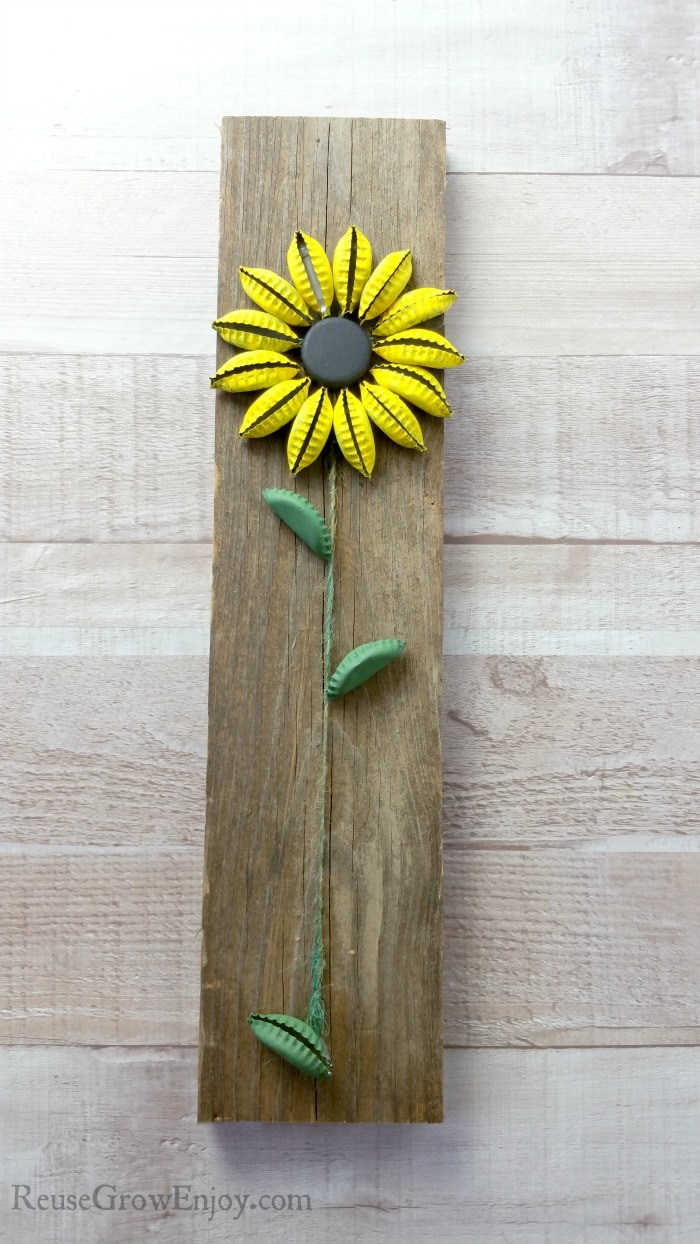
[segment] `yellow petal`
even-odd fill
[[[247,411],[239,430],[239,435],[248,438],[263,437],[277,430],[292,420],[299,411],[308,394],[311,382],[307,377],[275,384],[253,401]]]
[[[345,458],[353,467],[366,477],[370,478],[375,462],[375,443],[368,415],[359,399],[344,388],[338,396],[333,412],[333,427],[336,439]]]
[[[391,252],[379,264],[368,280],[363,291],[359,308],[359,320],[374,319],[382,314],[394,301],[405,287],[412,274],[412,256],[410,250]]]
[[[290,380],[300,375],[301,367],[298,363],[277,352],[268,350],[242,351],[218,369],[211,381],[212,387],[232,392],[241,392],[267,388],[284,380]]]
[[[390,363],[382,363],[373,367],[370,374],[376,382],[428,413],[437,417],[450,417],[452,412],[443,389],[435,377],[424,368],[403,366]]]
[[[348,315],[357,305],[371,271],[372,255],[370,242],[356,227],[351,226],[337,244],[333,259],[333,274],[336,298],[342,315]]]
[[[415,415],[399,396],[382,386],[364,382],[360,387],[362,403],[372,421],[391,439],[403,447],[424,451],[425,447],[421,427]]]
[[[401,364],[418,365],[430,368],[449,368],[458,366],[465,361],[464,357],[442,334],[423,328],[414,328],[378,339],[373,345],[374,352],[385,360]]]
[[[287,449],[289,468],[294,474],[313,463],[323,449],[330,433],[333,421],[333,408],[326,388],[322,388],[306,399],[293,422],[288,441]]]
[[[291,284],[271,270],[257,268],[239,267],[239,277],[243,288],[250,298],[265,311],[278,317],[286,323],[294,326],[309,325],[313,322],[314,316],[299,293]]]
[[[243,309],[225,315],[214,321],[213,326],[225,341],[241,349],[252,350],[270,348],[280,352],[285,352],[301,346],[301,339],[290,326],[276,316],[260,310]]]
[[[297,229],[287,254],[287,262],[294,285],[307,304],[323,316],[328,315],[333,301],[334,287],[330,263],[321,244],[309,235]]]
[[[455,291],[426,287],[409,291],[398,298],[373,328],[374,334],[382,337],[399,332],[442,314],[457,298]]]

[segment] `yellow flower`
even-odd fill
[[[297,229],[286,256],[292,283],[266,269],[240,267],[241,286],[259,309],[243,309],[223,316],[212,324],[225,341],[239,349],[214,375],[211,386],[231,392],[263,390],[247,410],[239,432],[245,438],[263,437],[291,423],[287,448],[289,468],[295,474],[317,460],[332,431],[347,462],[368,478],[376,462],[372,423],[399,445],[421,451],[425,448],[420,424],[408,403],[436,417],[449,417],[452,412],[442,386],[429,369],[459,366],[465,359],[439,332],[415,327],[443,313],[457,298],[455,291],[432,288],[405,290],[413,270],[410,250],[390,252],[372,272],[371,243],[352,225],[338,242],[331,264],[319,242]]]

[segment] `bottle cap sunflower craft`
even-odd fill
[[[465,361],[462,355],[442,334],[418,326],[446,311],[457,298],[455,291],[428,287],[405,291],[412,274],[411,250],[392,251],[372,270],[371,242],[353,225],[338,242],[331,264],[319,242],[297,229],[286,256],[292,283],[270,270],[243,266],[238,269],[243,289],[260,310],[238,310],[223,316],[212,324],[223,339],[240,350],[212,377],[212,386],[230,392],[262,391],[249,407],[239,430],[243,438],[264,437],[291,423],[287,446],[288,465],[293,475],[312,464],[323,451],[332,431],[345,460],[365,477],[371,476],[375,461],[374,425],[399,445],[420,451],[425,449],[421,427],[411,406],[438,418],[452,415],[444,389],[430,370],[454,367]]]
[[[355,691],[403,653],[406,641],[388,637],[364,643],[347,654],[333,671],[331,660],[336,586],[334,560],[338,464],[330,433],[350,466],[369,479],[375,465],[374,425],[400,446],[424,452],[422,428],[412,407],[441,419],[453,414],[444,391],[431,369],[455,368],[465,359],[441,333],[420,326],[447,310],[457,297],[455,291],[430,287],[407,290],[413,269],[410,249],[391,252],[373,270],[370,241],[352,225],[338,242],[331,264],[319,242],[297,229],[286,256],[292,283],[270,270],[243,266],[239,270],[241,285],[258,309],[235,310],[214,321],[213,328],[239,351],[216,372],[211,386],[233,393],[261,391],[248,408],[239,431],[244,439],[263,437],[291,424],[286,448],[289,468],[294,475],[314,463],[327,445],[328,522],[308,500],[290,490],[269,487],[262,494],[267,505],[325,565],[325,611],[322,641],[324,686],[320,771],[316,799],[319,820],[314,937],[310,968],[310,993],[305,1019],[279,1013],[250,1013],[247,1023],[259,1041],[305,1075],[321,1081],[332,1076],[331,1056],[324,1039],[327,1027],[324,1000],[323,891],[327,806],[329,715],[331,702]]]

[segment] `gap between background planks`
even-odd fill
[[[58,1187],[43,1171],[62,1171],[65,1190],[90,1190],[103,1181],[118,1183],[118,1192],[168,1194],[178,1182],[201,1194],[239,1194],[257,1205],[261,1194],[309,1194],[312,1212],[253,1213],[249,1205],[235,1224],[232,1213],[203,1213],[125,1209],[118,1213],[55,1213],[51,1225],[54,1244],[130,1244],[148,1230],[165,1244],[196,1244],[204,1235],[215,1244],[264,1231],[265,1238],[290,1244],[326,1244],[330,1236],[374,1244],[398,1238],[419,1244],[438,1239],[480,1244],[613,1244],[639,1237],[649,1244],[692,1244],[700,1233],[700,1200],[697,1177],[698,1117],[696,1105],[700,1052],[695,1050],[446,1051],[445,1058],[447,1118],[440,1129],[362,1126],[197,1125],[191,1086],[196,1075],[196,1051],[177,1048],[1,1049],[0,1106],[7,1121],[22,1101],[22,1128],[0,1131],[0,1158],[9,1198],[13,1182],[33,1184],[34,1194]],[[37,1213],[19,1212],[12,1217],[13,1244],[36,1244]]]
[[[298,13],[284,3],[263,0],[248,9],[216,3],[199,8],[179,6],[176,20],[163,22],[161,5],[141,6],[138,41],[129,26],[110,28],[110,57],[104,57],[104,30],[98,12],[65,0],[60,9],[43,6],[41,23],[32,6],[2,6],[2,42],[7,49],[32,48],[31,73],[23,56],[7,54],[1,80],[5,114],[13,118],[3,137],[2,166],[22,170],[72,169],[182,171],[219,170],[218,120],[225,112],[246,114],[253,100],[260,113],[354,114],[360,99],[368,116],[444,116],[448,123],[448,165],[452,170],[664,175],[700,173],[696,54],[697,22],[693,5],[641,0],[635,7],[610,2],[580,3],[540,0],[535,11],[527,0],[465,6],[461,0],[435,0],[429,8],[383,0],[358,0],[344,8],[310,0],[304,6],[302,40]]]
[[[444,381],[456,413],[445,425],[446,538],[623,540],[679,543],[700,541],[700,459],[696,413],[700,398],[700,360],[696,357],[474,358]],[[7,414],[0,431],[0,537],[10,541],[205,541],[211,538],[213,490],[213,400],[208,381],[211,366],[205,359],[149,356],[66,356],[0,355],[0,388],[7,396]],[[15,463],[22,462],[21,487]]]
[[[700,352],[698,228],[700,223],[700,179],[474,175],[448,178],[446,202],[447,235],[446,278],[462,295],[447,317],[448,333],[468,355],[498,356],[605,355],[692,355]],[[210,325],[215,309],[218,186],[214,175],[44,173],[4,176],[0,201],[0,253],[8,284],[0,306],[0,350],[18,353],[200,354],[213,361],[214,343]],[[229,310],[240,303],[241,291],[232,280]]]

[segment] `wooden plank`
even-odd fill
[[[448,1045],[594,1045],[697,1044],[700,1027],[700,966],[695,952],[700,934],[700,911],[697,900],[700,877],[700,855],[672,852],[579,854],[572,851],[512,849],[446,854],[445,879],[445,1022]]]
[[[0,655],[95,655],[106,652],[115,655],[203,655],[208,651],[211,566],[211,552],[208,544],[18,544],[0,545],[0,577],[10,590],[2,602],[0,618]]]
[[[305,1014],[314,917],[318,828],[315,807],[322,708],[322,575],[317,560],[301,556],[259,499],[262,487],[291,483],[279,442],[241,447],[236,423],[246,403],[221,393],[217,401],[215,524],[201,1034],[200,1119],[432,1122],[442,1118],[440,722],[442,483],[442,425],[434,420],[425,438],[429,453],[407,460],[386,444],[379,445],[374,486],[345,468],[339,485],[336,652],[343,653],[382,634],[408,637],[407,675],[388,670],[374,694],[341,702],[331,716],[331,808],[328,833],[324,937],[327,961],[329,1038],[335,1074],[314,1093],[285,1062],[263,1057],[245,1022],[251,1011]],[[375,257],[411,243],[415,285],[442,282],[444,246],[444,125],[440,122],[227,118],[223,132],[220,312],[229,310],[239,264],[246,261],[282,272],[289,238],[301,223],[330,249],[353,220],[371,239]],[[323,471],[318,463],[296,485],[323,510]]]
[[[699,655],[700,633],[697,622],[700,605],[700,547],[692,545],[596,545],[585,543],[568,545],[450,546],[445,562],[445,651],[447,655],[481,654],[486,655]]]
[[[195,541],[211,539],[213,491],[213,399],[209,384],[210,360],[171,356],[72,355],[51,357],[0,355],[0,385],[6,408],[0,432],[0,538],[15,541]]]
[[[201,846],[205,795],[207,658],[99,657],[85,658],[0,658],[0,783],[4,795],[0,807],[0,832],[4,843],[59,846],[120,847]]]
[[[35,1244],[38,1226],[56,1244],[129,1244],[148,1231],[165,1244],[194,1244],[204,1235],[216,1244],[263,1229],[267,1239],[294,1244],[326,1244],[329,1235],[378,1243],[395,1239],[463,1244],[614,1244],[640,1238],[655,1244],[691,1244],[700,1230],[700,1200],[695,1174],[700,1136],[696,1100],[700,1053],[692,1049],[619,1051],[446,1051],[446,1122],[440,1129],[320,1126],[296,1130],[292,1143],[283,1124],[219,1132],[213,1145],[210,1130],[196,1123],[190,1086],[196,1072],[195,1051],[178,1049],[5,1049],[1,1050],[0,1097],[5,1122],[0,1137],[0,1157],[12,1206],[15,1182],[32,1186],[31,1204],[42,1191],[88,1191],[108,1181],[121,1193],[146,1196],[146,1207],[115,1211],[12,1211],[12,1244]],[[260,1196],[283,1196],[286,1209],[274,1212]],[[193,1211],[194,1194],[218,1197],[216,1213],[201,1200]],[[61,1167],[47,1166],[46,1152],[63,1154]],[[132,1125],[146,1099],[151,1105],[138,1129]],[[174,1209],[174,1184],[188,1185],[180,1192],[181,1210]],[[233,1208],[218,1208],[218,1198],[230,1194]],[[287,1195],[309,1196],[298,1210]],[[169,1197],[154,1208],[149,1195]]]
[[[585,851],[532,849],[505,841],[488,849],[466,850],[451,843],[445,857],[445,948],[444,1035],[447,1046],[624,1046],[696,1044],[700,1027],[700,966],[698,962],[700,859],[695,836],[694,850]],[[194,847],[23,845],[6,843],[1,853],[6,896],[0,915],[0,983],[5,1001],[0,1012],[0,1040],[10,1043],[118,1044],[197,1044],[201,866],[201,841]],[[267,1069],[271,1074],[277,1061],[270,1055]]]
[[[524,544],[508,545],[449,544],[445,550],[445,621],[444,650],[446,655],[612,655],[694,656],[700,653],[700,547],[691,545]],[[210,547],[205,544],[108,544],[0,544],[0,572],[11,593],[3,600],[0,618],[0,655],[157,655],[200,656],[207,653],[210,582]],[[277,453],[277,483],[289,483]],[[339,644],[352,642],[340,625]],[[399,467],[387,457],[387,470]]]
[[[448,849],[511,844],[522,849],[539,846],[596,851],[697,850],[699,823],[697,808],[700,756],[700,669],[695,659],[584,657],[475,657],[448,657],[445,662],[444,833]],[[20,845],[146,846],[200,846],[203,817],[206,746],[207,658],[107,657],[6,658],[1,661],[0,774],[4,796],[0,814],[3,840]]]
[[[215,120],[227,109],[244,114],[253,98],[263,114],[310,112],[322,115],[353,113],[360,98],[368,116],[436,115],[447,118],[450,167],[461,170],[597,173],[698,174],[700,165],[697,129],[698,87],[693,55],[698,22],[693,4],[641,0],[637,6],[540,0],[535,10],[526,0],[502,0],[498,7],[439,0],[428,10],[415,3],[403,3],[400,20],[392,0],[361,0],[337,12],[321,0],[309,0],[304,8],[303,37],[294,11],[277,0],[266,0],[243,12],[221,5],[182,7],[177,23],[163,23],[156,7],[142,6],[137,41],[126,26],[109,32],[111,57],[104,57],[104,29],[98,17],[73,0],[64,1],[59,10],[48,10],[37,25],[30,9],[3,5],[3,43],[17,51],[3,65],[4,98],[12,104],[12,122],[4,136],[3,166],[22,169],[85,168],[92,169],[217,170],[219,153]],[[129,90],[129,108],[122,106],[125,83]],[[31,47],[31,62],[19,50]]]
[[[201,849],[168,847],[160,851],[136,845],[107,850],[91,846],[19,847],[9,842],[1,852],[6,899],[1,916],[0,978],[4,1002],[0,1014],[0,1034],[13,1043],[195,1044],[196,1021],[201,878]]]
[[[654,541],[659,543],[700,541],[700,469],[697,448],[697,410],[700,399],[700,360],[692,357],[563,357],[555,358],[474,359],[448,379],[457,415],[446,425],[445,458],[446,538],[482,536],[494,541],[499,538]]]
[[[468,353],[481,355],[622,354],[697,354],[700,350],[698,282],[700,262],[690,240],[700,225],[700,184],[695,180],[559,177],[492,177],[461,178],[451,183],[449,196],[465,204],[447,215],[455,227],[453,237],[455,274],[464,274],[462,316],[455,317]],[[456,280],[448,263],[448,279]]]
[[[450,334],[469,356],[633,355],[697,355],[700,351],[697,238],[700,215],[700,186],[697,179],[551,176],[463,175],[448,178],[446,278],[462,295],[449,314]],[[216,267],[218,186],[213,174],[45,173],[3,176],[0,186],[0,255],[8,286],[0,307],[0,350],[18,353],[191,354],[213,359],[212,321]],[[83,205],[77,227],[75,203]]]
[[[445,664],[444,830],[446,846],[481,848],[487,846],[572,848],[578,851],[697,851],[700,831],[697,794],[700,777],[700,669],[696,659],[644,657],[476,657],[447,657]]]
[[[700,459],[695,446],[695,410],[700,399],[700,360],[694,357],[562,358],[476,359],[445,378],[457,414],[445,427],[445,526],[448,539],[478,536],[536,539],[647,540],[661,543],[700,540]],[[213,489],[213,401],[208,381],[211,364],[205,359],[167,356],[62,356],[47,362],[35,355],[0,355],[0,387],[7,395],[7,414],[0,432],[0,537],[7,540],[194,541],[210,539]],[[42,386],[34,384],[38,367],[42,372]],[[15,468],[22,461],[21,483]]]

